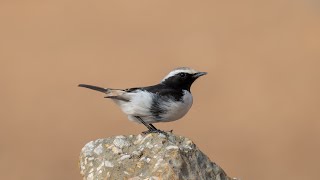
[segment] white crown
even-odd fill
[[[181,72],[189,74],[194,74],[198,72],[198,71],[195,70],[187,67],[180,67],[178,68],[177,68],[171,71],[167,76],[163,78],[161,82],[162,82],[169,78],[170,77],[174,76],[179,73],[183,73]]]

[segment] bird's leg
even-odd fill
[[[151,124],[148,125],[154,129],[154,130],[158,130],[156,127]]]
[[[138,116],[135,116],[141,123],[147,127],[149,131],[156,131],[157,129],[152,125],[148,124],[142,120],[142,118]]]
[[[142,118],[138,116],[135,116],[138,120],[148,128],[148,131],[141,132],[144,134],[153,133],[160,133],[167,134],[166,132],[158,129],[154,126],[152,124],[148,124],[145,122],[144,122]]]

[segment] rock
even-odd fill
[[[120,180],[126,179],[135,180],[181,179],[190,180],[202,179],[219,180],[231,180],[224,171],[216,164],[210,161],[208,157],[200,151],[192,141],[187,138],[180,136],[176,136],[171,133],[165,134],[151,133],[153,134],[141,135],[118,136],[104,139],[100,139],[87,143],[82,149],[80,156],[80,172],[84,179],[89,180],[111,179]]]

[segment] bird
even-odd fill
[[[163,133],[164,131],[158,129],[152,124],[154,123],[175,121],[183,117],[188,112],[192,105],[193,101],[193,97],[190,90],[191,86],[195,80],[202,76],[207,74],[207,72],[200,72],[188,67],[180,67],[174,69],[162,79],[160,83],[151,86],[130,88],[126,89],[120,89],[106,88],[85,84],[80,84],[77,86],[86,88],[104,93],[106,98],[112,99],[128,117],[129,120],[134,122],[141,123],[148,128],[148,131],[144,131],[143,133]]]

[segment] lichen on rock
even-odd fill
[[[80,172],[84,179],[88,180],[113,179],[118,180],[127,179],[134,180],[157,179],[161,180],[168,179],[197,180],[200,179],[207,180],[231,180],[222,169],[199,150],[193,142],[187,138],[180,136],[173,135],[172,133],[167,133],[167,135],[156,133],[145,134],[112,137],[89,142],[82,149],[80,156]]]

